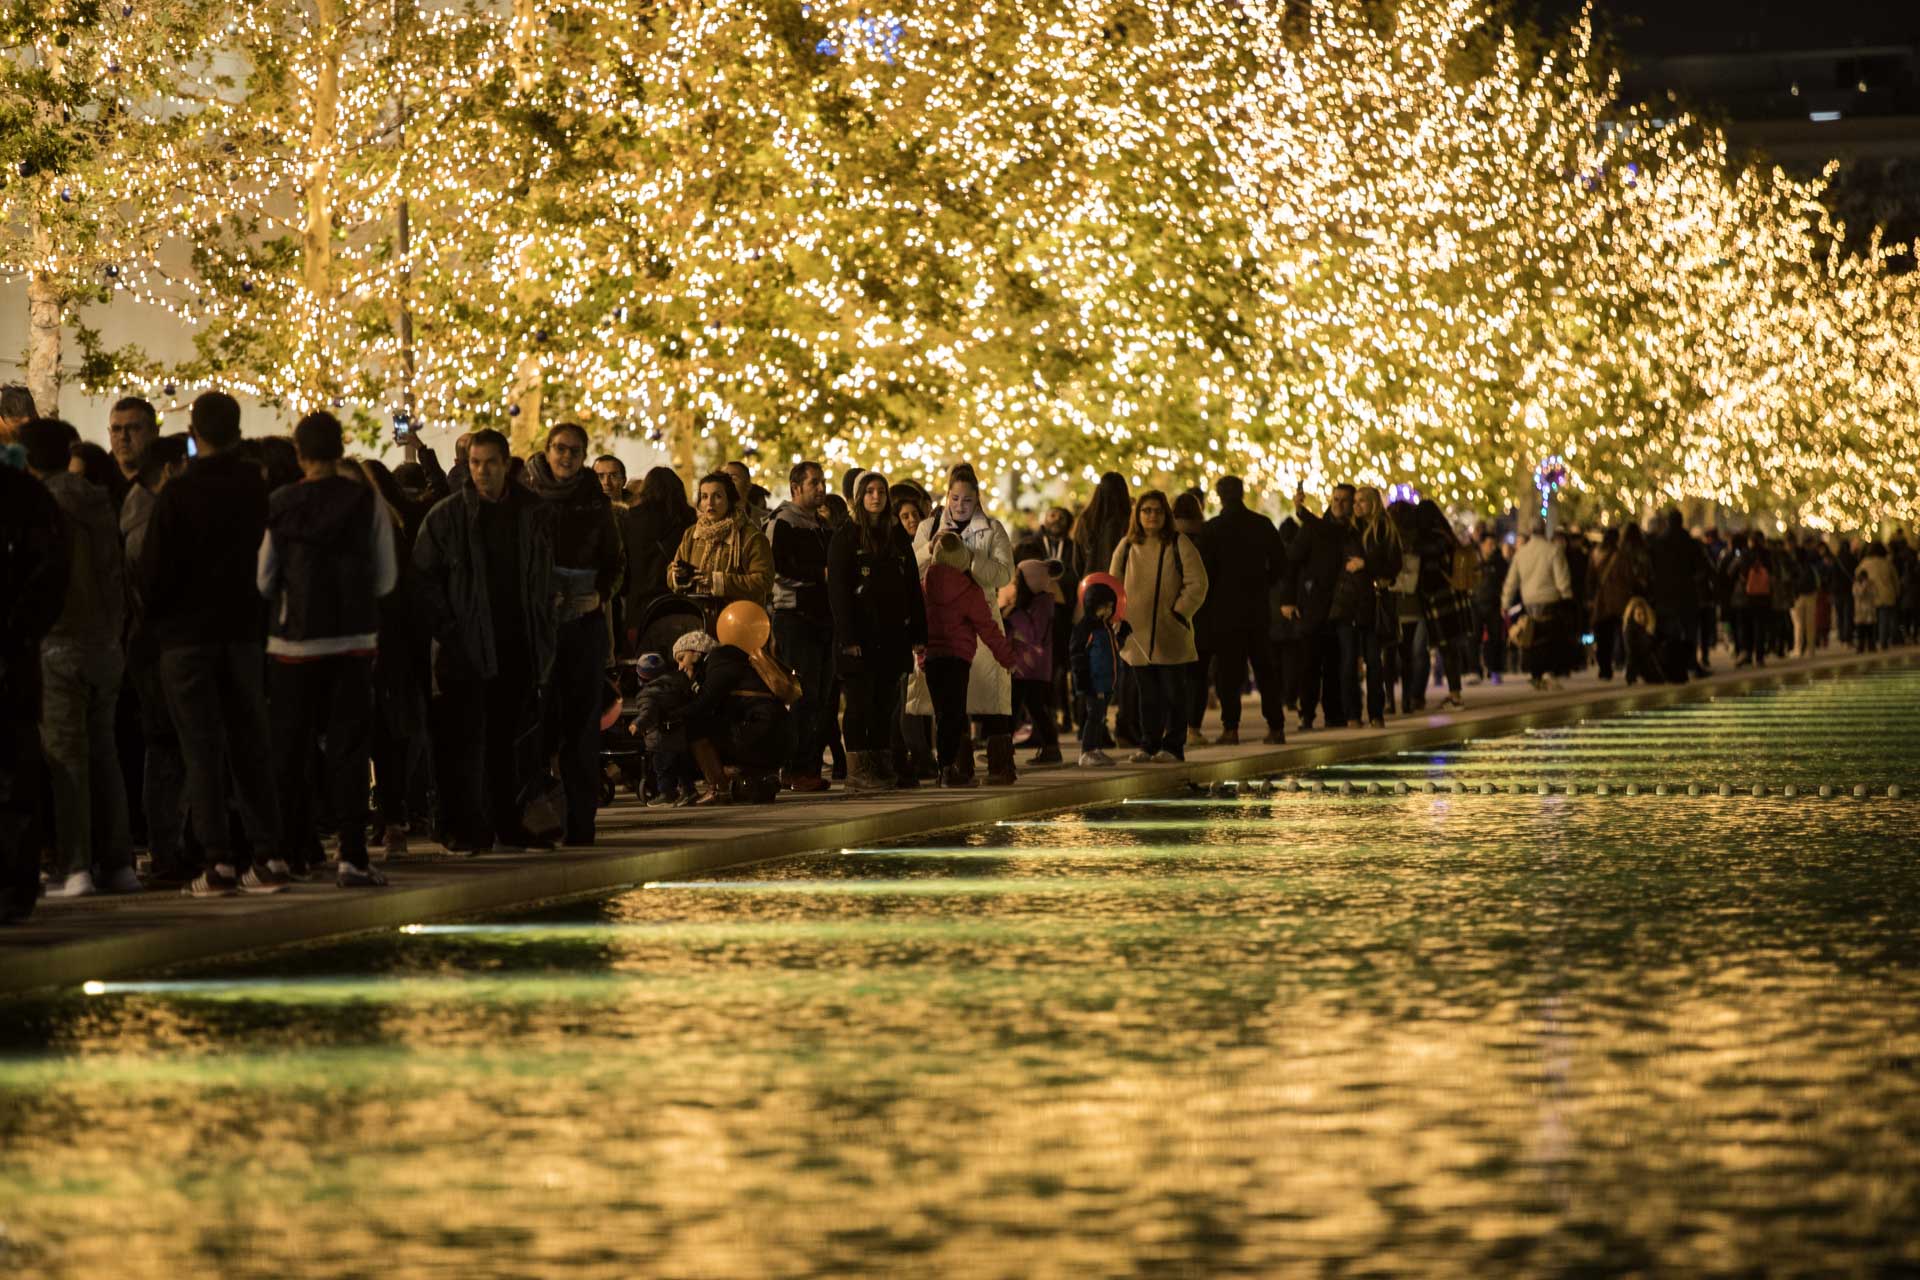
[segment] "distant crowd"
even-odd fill
[[[323,411],[302,418],[289,437],[244,437],[239,403],[219,391],[195,399],[185,433],[163,434],[152,404],[130,397],[113,406],[104,449],[0,387],[0,594],[7,621],[0,658],[0,917],[22,915],[41,892],[69,897],[176,886],[195,897],[277,892],[326,868],[346,889],[384,885],[380,861],[425,840],[462,853],[593,844],[599,811],[624,787],[650,805],[721,806],[801,793],[1012,784],[1020,768],[1178,762],[1217,708],[1216,743],[1240,743],[1245,694],[1258,693],[1263,741],[1464,703],[1466,687],[1521,673],[1544,689],[1591,665],[1602,680],[1673,682],[1706,673],[1724,635],[1737,665],[1810,654],[1833,642],[1864,651],[1909,642],[1920,619],[1920,568],[1912,544],[1689,528],[1672,512],[1651,527],[1460,529],[1433,501],[1386,501],[1376,488],[1338,484],[1319,507],[1297,492],[1278,524],[1252,507],[1237,476],[1171,495],[1107,474],[1077,507],[1053,506],[1011,527],[986,509],[991,491],[968,463],[952,466],[938,487],[803,460],[783,473],[778,501],[740,459],[692,482],[663,466],[634,481],[575,424],[560,423],[523,459],[496,430],[460,436],[450,467],[425,445],[402,467],[349,457],[341,422]]]

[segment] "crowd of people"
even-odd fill
[[[1388,716],[1463,705],[1467,686],[1521,674],[1543,689],[1592,664],[1602,680],[1673,682],[1706,673],[1724,631],[1740,666],[1844,644],[1864,651],[1906,642],[1920,623],[1920,566],[1912,544],[1687,528],[1678,513],[1604,529],[1459,527],[1434,503],[1342,483],[1319,508],[1297,491],[1278,524],[1251,506],[1237,476],[1171,495],[1107,473],[1077,510],[1055,505],[1009,527],[970,464],[953,465],[937,487],[803,460],[786,472],[778,501],[740,459],[688,485],[666,466],[634,480],[577,425],[562,422],[524,459],[493,429],[460,436],[449,468],[425,445],[401,467],[349,456],[343,424],[326,411],[305,415],[288,436],[245,437],[238,402],[217,391],[193,400],[185,433],[162,433],[154,406],[133,396],[114,404],[103,449],[11,387],[1,389],[0,604],[6,615],[0,682],[7,723],[0,745],[0,915],[24,912],[40,892],[69,897],[177,885],[196,898],[275,892],[323,871],[331,836],[340,887],[384,885],[378,862],[425,838],[457,852],[591,845],[614,783],[628,783],[653,806],[769,801],[779,792],[977,786],[1010,784],[1024,767],[1085,766],[1179,762],[1217,706],[1217,743],[1240,743],[1246,694],[1257,693],[1266,743],[1320,728],[1385,724]]]

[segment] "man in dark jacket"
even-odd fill
[[[289,882],[266,864],[280,845],[280,825],[264,690],[264,611],[256,587],[257,560],[267,520],[267,489],[259,466],[239,455],[240,409],[233,397],[217,391],[201,394],[189,411],[189,436],[197,455],[186,471],[158,494],[145,539],[138,573],[148,629],[160,650],[160,677],[184,757],[193,828],[206,854],[207,868],[185,891],[195,897],[277,892]],[[251,850],[243,856],[233,848],[228,812],[229,798],[238,802]]]
[[[1335,585],[1343,573],[1352,532],[1350,523],[1356,490],[1349,484],[1334,486],[1325,514],[1317,517],[1306,509],[1304,487],[1295,492],[1295,514],[1301,526],[1287,547],[1295,579],[1294,606],[1306,637],[1299,691],[1299,729],[1305,731],[1313,729],[1316,709],[1324,703],[1326,728],[1345,727],[1349,713],[1359,716],[1359,708],[1346,708],[1343,691],[1347,686],[1340,647],[1331,616]]]
[[[520,800],[539,752],[521,750],[522,737],[534,737],[534,709],[554,661],[557,625],[553,568],[553,509],[526,488],[508,483],[509,445],[502,433],[489,429],[474,432],[468,450],[468,481],[433,508],[423,524],[412,554],[422,618],[432,638],[439,790],[451,848],[474,852],[489,851],[497,838],[522,848],[530,843],[521,820]]]
[[[69,573],[68,549],[58,507],[43,485],[26,473],[0,462],[0,924],[24,918],[30,913],[39,895],[40,853],[46,842],[42,810],[43,770],[39,723],[41,711],[40,643],[62,614]]]
[[[544,452],[527,460],[523,485],[546,504],[552,513],[553,573],[558,613],[553,669],[544,714],[546,745],[558,758],[567,809],[565,843],[585,847],[593,843],[599,791],[598,726],[606,698],[606,675],[611,656],[611,603],[619,592],[625,570],[624,540],[614,507],[597,477],[586,468],[587,434],[578,424],[560,423],[549,431]]]
[[[280,859],[269,866],[301,879],[321,857],[310,775],[316,736],[325,736],[325,787],[338,828],[339,861],[335,882],[342,887],[382,886],[386,879],[370,865],[366,840],[367,784],[373,729],[373,663],[379,635],[379,599],[392,591],[398,578],[393,518],[370,487],[338,470],[344,453],[342,426],[333,415],[319,411],[296,424],[294,441],[304,479],[272,493],[256,581],[269,606],[269,686],[284,834]]]
[[[42,738],[52,777],[59,881],[48,897],[88,897],[97,891],[138,892],[142,885],[132,868],[128,807],[115,736],[115,714],[124,672],[122,641],[126,584],[117,520],[109,493],[67,469],[70,445],[78,436],[70,424],[38,418],[19,429],[29,472],[44,484],[62,510],[72,568],[62,614],[41,645],[43,683]]]
[[[799,678],[803,694],[792,710],[793,753],[786,763],[787,783],[794,791],[825,791],[829,785],[821,776],[822,757],[832,725],[834,668],[833,617],[827,589],[827,562],[833,532],[816,514],[827,493],[823,469],[817,462],[803,461],[790,470],[790,498],[775,510],[766,525],[776,573],[772,591],[772,633],[780,658]]]
[[[1688,531],[1678,510],[1670,510],[1665,516],[1665,527],[1648,542],[1649,572],[1647,598],[1653,612],[1662,668],[1670,682],[1683,683],[1694,664],[1696,629],[1699,623],[1701,584],[1711,573],[1702,545]]]
[[[1250,662],[1267,726],[1266,743],[1285,743],[1285,703],[1269,635],[1269,594],[1287,567],[1278,534],[1270,519],[1246,507],[1242,479],[1225,475],[1215,485],[1223,510],[1206,523],[1199,545],[1210,583],[1207,598],[1195,620],[1198,648],[1214,655],[1214,685],[1220,708],[1222,744],[1238,744],[1243,685]]]

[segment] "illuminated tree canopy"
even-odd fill
[[[73,10],[89,40],[141,13],[157,37],[124,47],[114,81],[87,72],[84,101],[166,123],[91,139],[75,170],[146,173],[113,211],[115,274],[84,258],[58,304],[70,324],[102,293],[158,301],[195,328],[198,359],[164,371],[134,353],[87,376],[217,380],[292,409],[338,402],[377,420],[406,406],[427,422],[491,423],[526,439],[560,416],[695,455],[812,456],[928,475],[959,456],[1034,484],[1114,468],[1188,478],[1229,466],[1262,485],[1411,481],[1442,502],[1485,510],[1526,502],[1537,459],[1565,457],[1573,500],[1627,511],[1689,496],[1831,524],[1920,513],[1914,446],[1920,434],[1920,304],[1903,248],[1846,253],[1817,183],[1732,164],[1716,130],[1624,103],[1587,23],[1554,34],[1510,24],[1484,0],[1248,0],[1225,6],[1158,0],[936,0],[892,10],[838,0],[520,0],[458,4],[135,3]],[[25,278],[46,268],[45,248],[18,231],[0,242],[0,270]],[[81,76],[74,63],[45,67],[15,39],[10,76]],[[0,191],[11,226],[32,231],[13,178]],[[39,114],[44,138],[82,128]]]

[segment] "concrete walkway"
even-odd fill
[[[278,895],[195,901],[173,892],[43,903],[28,922],[0,929],[0,996],[443,918],[507,909],[825,848],[858,846],[1216,781],[1294,770],[1684,700],[1920,662],[1920,647],[1861,657],[1846,653],[1769,665],[1760,671],[1727,669],[1687,685],[1628,688],[1583,673],[1557,693],[1535,692],[1523,678],[1468,688],[1466,710],[1393,717],[1385,731],[1358,729],[1297,734],[1285,748],[1260,746],[1257,700],[1249,700],[1244,728],[1255,741],[1247,746],[1190,748],[1185,765],[1027,771],[1014,788],[888,793],[876,798],[783,795],[774,806],[645,810],[628,798],[600,814],[600,844],[593,849],[462,858],[431,851],[384,863],[391,885],[383,890],[342,891],[329,882],[297,886]]]

